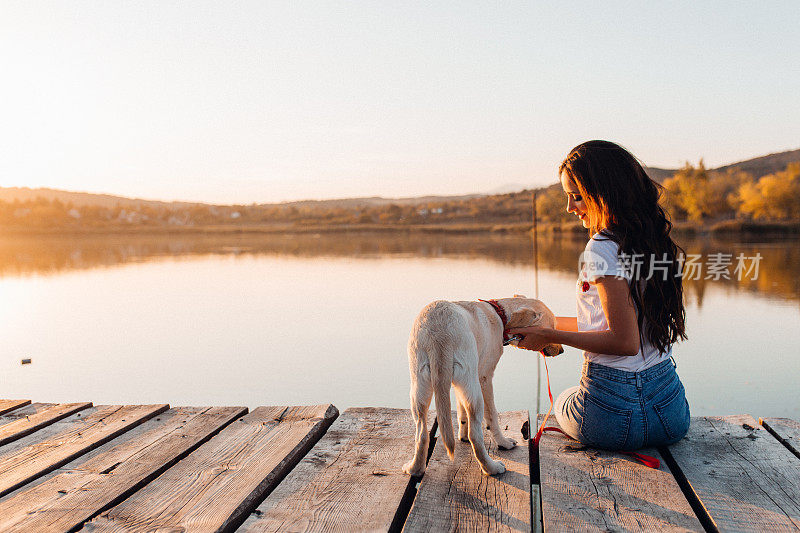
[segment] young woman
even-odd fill
[[[575,214],[589,231],[590,239],[581,257],[577,293],[577,317],[558,317],[554,329],[536,327],[513,329],[509,332],[523,334],[519,347],[536,350],[554,342],[583,349],[584,363],[580,385],[564,391],[555,402],[554,413],[562,429],[580,442],[604,449],[627,450],[670,444],[680,440],[688,430],[690,417],[688,404],[671,355],[673,343],[685,337],[685,315],[677,246],[670,237],[671,225],[659,203],[660,186],[649,178],[638,161],[622,147],[608,141],[588,141],[574,148],[559,168],[560,181],[567,196],[567,211]]]

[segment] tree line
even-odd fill
[[[0,227],[11,228],[75,229],[231,226],[269,226],[288,229],[307,226],[417,226],[462,224],[515,225],[523,227],[532,221],[532,190],[463,199],[394,203],[390,201],[376,205],[338,205],[334,202],[311,202],[279,204],[221,205],[198,204],[132,203],[113,207],[97,205],[76,205],[56,199],[39,198],[23,201],[0,202]],[[800,162],[790,163],[784,170],[756,178],[749,173],[737,170],[710,171],[701,162],[696,166],[687,164],[664,182],[663,204],[674,222],[708,223],[729,220],[758,221],[800,221]],[[536,212],[539,221],[552,224],[574,223],[574,216],[565,212],[566,200],[559,183],[537,191]]]
[[[366,225],[411,226],[434,224],[487,222],[492,223],[524,223],[531,220],[530,190],[516,193],[474,198],[468,200],[423,202],[419,203],[386,203],[377,205],[341,206],[325,202],[286,204],[251,205],[157,204],[145,203],[110,206],[78,205],[56,199],[50,200],[40,197],[33,200],[5,202],[0,201],[0,227],[12,228],[75,229],[134,227],[272,226],[285,228],[308,226],[362,226]]]

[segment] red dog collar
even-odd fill
[[[507,318],[504,310],[499,304],[496,300],[485,300],[479,299],[480,303],[481,302],[487,303],[492,306],[501,319],[503,330],[503,342],[508,341],[511,337],[506,330],[507,322]]]

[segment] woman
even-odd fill
[[[649,178],[638,161],[627,151],[614,143],[594,140],[586,142],[574,148],[559,168],[560,181],[567,196],[567,211],[575,214],[589,231],[590,239],[581,257],[577,293],[577,317],[557,317],[555,329],[536,327],[512,329],[510,333],[524,334],[518,346],[536,351],[551,343],[566,344],[583,350],[584,364],[580,385],[564,391],[555,402],[555,416],[564,431],[579,441],[596,447],[615,450],[627,450],[671,444],[681,439],[688,431],[690,416],[683,386],[676,372],[671,355],[673,343],[685,337],[685,315],[677,246],[669,235],[672,226],[658,202],[661,187]]]

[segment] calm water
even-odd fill
[[[407,407],[409,379],[405,349],[409,329],[418,311],[432,299],[469,300],[535,293],[531,239],[518,236],[361,235],[327,236],[202,237],[0,238],[0,333],[2,337],[0,397],[56,402],[135,403],[167,402],[173,405],[245,405],[333,403],[341,409],[351,406]],[[757,281],[700,281],[687,284],[689,340],[674,349],[694,415],[743,413],[800,418],[800,287],[796,273],[800,260],[800,245],[793,241],[753,242],[704,240],[682,242],[688,253],[759,253],[763,256]],[[543,370],[538,355],[508,347],[495,375],[497,406],[502,410],[548,407]],[[584,242],[540,240],[539,296],[558,314],[575,315],[574,287],[578,257]],[[581,362],[580,351],[568,347],[562,356],[548,360],[554,394],[578,381]],[[32,365],[20,365],[23,358],[32,358]]]

